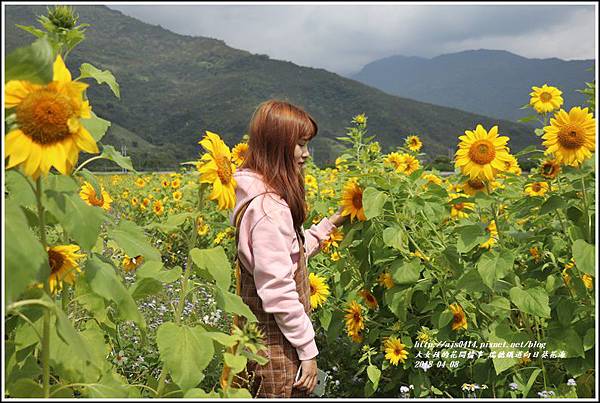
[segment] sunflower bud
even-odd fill
[[[69,30],[74,28],[78,22],[79,16],[75,14],[74,9],[70,6],[57,5],[52,10],[48,9],[48,19],[51,23],[56,29],[64,29]]]

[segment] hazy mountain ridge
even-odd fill
[[[196,157],[202,149],[197,143],[206,130],[218,132],[231,147],[242,138],[254,108],[261,102],[272,97],[286,99],[305,108],[319,123],[319,135],[312,141],[316,163],[330,162],[338,155],[335,138],[344,134],[353,116],[364,111],[369,118],[369,134],[374,134],[385,152],[392,149],[410,134],[418,134],[424,142],[424,152],[431,156],[445,155],[456,146],[458,136],[480,123],[487,128],[499,123],[501,133],[511,136],[511,149],[516,151],[536,140],[530,129],[522,125],[394,96],[322,69],[310,68],[228,47],[222,40],[179,35],[159,27],[144,23],[103,6],[75,6],[81,22],[93,24],[86,31],[86,40],[70,54],[67,64],[75,76],[79,64],[88,62],[102,69],[111,69],[121,87],[121,99],[116,99],[106,86],[92,85],[88,92],[94,111],[99,115],[123,127],[120,138],[129,130],[157,147],[150,153],[146,147],[144,152],[130,151],[135,163],[148,167],[167,168]],[[10,6],[6,8],[6,52],[32,42],[33,36],[17,28],[15,24],[38,26],[36,16],[47,13],[44,6]]]
[[[575,90],[584,88],[586,83],[594,79],[594,71],[585,71],[595,65],[594,60],[563,60],[556,58],[539,59],[522,57],[507,51],[479,49],[441,55],[433,58],[412,57],[397,55],[374,61],[364,66],[360,72],[350,77],[391,94],[446,106],[453,107],[468,111],[515,121],[530,114],[531,110],[519,110],[521,106],[528,102],[532,86],[541,86],[545,83],[561,88],[566,108],[583,104],[586,98]]]

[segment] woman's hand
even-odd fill
[[[312,393],[317,383],[317,362],[316,357],[309,360],[305,360],[300,362],[301,368],[301,376],[299,380],[293,384],[293,388],[298,388],[306,390],[308,393]]]
[[[337,212],[328,218],[331,223],[338,227],[340,226],[348,219],[349,215],[342,216],[343,207],[340,207]]]

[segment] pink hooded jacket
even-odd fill
[[[257,197],[250,203],[241,221],[238,248],[238,256],[243,266],[253,273],[256,288],[265,312],[273,314],[276,321],[283,334],[296,349],[300,360],[310,359],[319,354],[314,338],[315,334],[311,321],[300,302],[293,276],[298,266],[299,254],[299,244],[293,225],[292,215],[286,202],[274,193],[269,193]],[[261,175],[247,169],[240,169],[233,175],[237,183],[236,194],[236,205],[230,218],[231,224],[235,225],[234,218],[241,206],[252,197],[267,190]],[[323,242],[336,227],[326,217],[318,223],[305,232],[305,254],[307,259],[319,251]]]

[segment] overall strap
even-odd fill
[[[274,192],[265,191],[256,195],[244,203],[238,211],[234,219],[236,229],[235,236],[236,244],[236,270],[235,274],[236,282],[236,294],[240,295],[240,288],[241,286],[240,281],[241,271],[239,257],[237,253],[237,250],[239,242],[239,238],[240,224],[244,214],[252,201],[257,197],[261,195]]]

